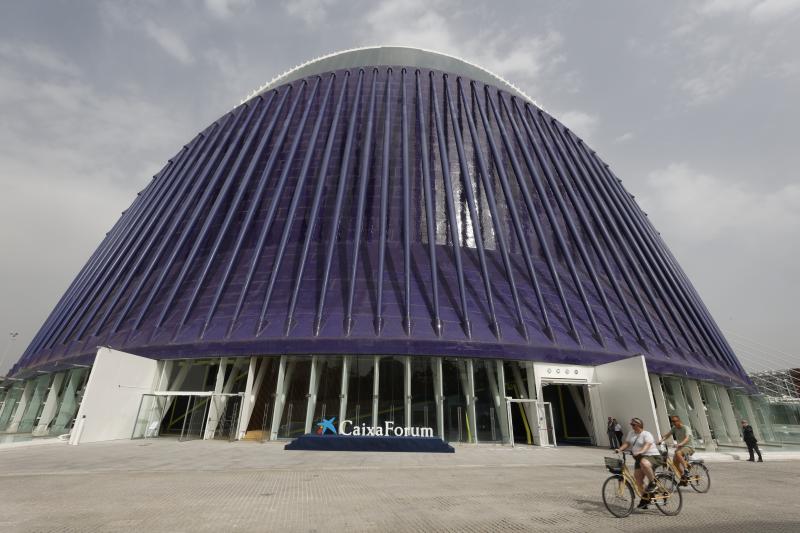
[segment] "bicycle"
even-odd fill
[[[629,516],[633,511],[635,500],[635,496],[642,497],[631,471],[626,465],[626,455],[633,455],[627,451],[623,451],[622,459],[611,457],[605,457],[605,466],[612,474],[604,483],[602,489],[603,502],[610,513],[616,517],[622,518]],[[650,502],[655,504],[659,511],[666,515],[671,516],[679,514],[682,508],[682,496],[679,486],[672,475],[664,472],[656,473],[655,482],[650,484],[653,488],[647,491]]]
[[[687,459],[688,465],[686,469],[686,478],[682,479],[676,463],[669,455],[667,446],[663,444],[663,450],[659,444],[659,450],[666,464],[662,467],[658,467],[660,471],[671,471],[675,479],[686,482],[693,490],[699,493],[707,493],[711,485],[711,481],[709,469],[705,465],[703,459]]]

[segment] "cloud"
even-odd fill
[[[527,33],[522,37],[505,27],[500,27],[488,20],[481,25],[483,29],[477,32],[463,29],[469,26],[464,21],[477,15],[466,10],[463,4],[450,0],[407,0],[402,2],[386,0],[379,3],[364,16],[362,39],[366,44],[402,45],[429,49],[462,58],[494,72],[530,94],[566,60],[563,53],[564,41],[562,34],[552,28],[534,35]],[[570,86],[569,90],[574,91],[577,84],[577,77],[574,72],[560,72],[561,82]]]
[[[632,132],[626,132],[616,137],[613,141],[614,143],[621,144],[629,142],[636,138],[636,134]]]
[[[284,5],[286,12],[291,16],[299,18],[309,27],[314,28],[324,21],[327,15],[327,11],[328,7],[334,4],[335,0],[288,0]]]
[[[747,69],[745,63],[740,61],[726,62],[710,68],[699,74],[682,79],[677,82],[679,89],[688,96],[688,104],[697,105],[717,100],[726,95],[736,87]]]
[[[172,107],[154,105],[141,95],[140,89],[131,84],[104,91],[105,85],[94,85],[65,58],[53,49],[39,47],[31,57],[40,58],[33,70],[23,62],[0,61],[0,201],[0,249],[4,252],[0,265],[0,279],[14,281],[5,284],[0,295],[0,325],[21,332],[13,350],[23,350],[67,286],[106,232],[158,168],[186,138],[185,131],[192,131]],[[25,43],[0,42],[0,51],[31,49]]]
[[[738,240],[748,240],[755,242],[777,238],[778,234],[789,236],[800,234],[800,184],[792,183],[771,191],[760,191],[748,186],[695,170],[685,163],[672,163],[665,168],[651,172],[647,177],[645,191],[640,197],[640,203],[654,220],[656,227],[665,228],[679,241],[702,245],[730,234]]]
[[[23,43],[15,42],[13,43],[5,42],[0,44],[0,56],[6,61],[18,63],[38,67],[53,73],[68,74],[73,75],[78,72],[77,66],[73,63],[57,55],[47,48],[39,44],[28,42]]]
[[[228,18],[236,12],[252,6],[254,1],[250,0],[205,0],[206,7],[211,14],[216,17],[221,19]]]
[[[756,22],[769,22],[783,18],[790,15],[794,12],[800,10],[800,0],[710,0],[698,6],[698,12],[703,15],[710,16],[731,15],[743,15]]]
[[[194,62],[194,58],[189,48],[183,40],[176,33],[149,20],[144,23],[144,27],[146,34],[150,37],[166,52],[175,59],[184,64],[190,64]]]
[[[558,115],[557,119],[583,139],[587,139],[591,137],[595,131],[598,123],[597,117],[593,115],[577,110],[569,110]]]

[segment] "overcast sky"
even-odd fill
[[[450,0],[385,0],[379,1],[307,0],[260,2],[245,0],[91,2],[25,1],[0,3],[0,348],[0,375],[18,357],[98,243],[156,171],[194,135],[272,77],[301,62],[341,49],[378,44],[414,45],[460,56],[506,77],[581,136],[609,163],[660,231],[746,365],[758,355],[778,361],[800,353],[800,253],[796,242],[800,233],[800,134],[800,0],[619,1],[493,2],[469,4]],[[20,332],[14,343],[8,341],[10,331]]]

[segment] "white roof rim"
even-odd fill
[[[315,58],[294,67],[273,78],[268,82],[262,85],[240,102],[243,103],[257,95],[281,85],[309,76],[343,68],[355,68],[361,66],[378,66],[378,65],[354,64],[350,66],[342,66],[332,69],[327,69],[323,67],[327,61],[340,56],[352,55],[356,53],[370,51],[391,53],[392,49],[401,50],[405,52],[419,52],[449,59],[466,66],[470,69],[474,69],[484,74],[485,78],[476,79],[476,81],[493,85],[498,85],[502,89],[524,99],[538,107],[543,109],[536,101],[511,82],[481,66],[456,56],[441,52],[417,47],[390,45],[378,45],[374,46],[359,47],[338,51]],[[382,61],[380,65],[387,65],[391,64],[402,65],[403,62],[389,63]],[[322,68],[318,71],[310,67],[318,63]],[[452,73],[459,74],[456,68]],[[473,79],[476,77],[464,75]],[[443,70],[439,68],[435,70]]]

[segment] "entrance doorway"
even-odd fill
[[[216,439],[235,440],[238,436],[242,397],[240,394],[176,393],[155,393],[142,395],[139,409],[131,438],[154,438],[162,436],[173,436],[182,441],[204,439]]]
[[[544,401],[551,403],[553,412],[553,424],[556,441],[561,445],[594,445],[594,440],[591,430],[592,426],[590,412],[591,414],[587,385],[571,384],[542,383],[542,396]]]
[[[550,403],[533,399],[525,399],[506,397],[507,418],[509,425],[509,442],[513,448],[518,443],[527,445],[550,446],[557,446],[554,431],[552,407]]]

